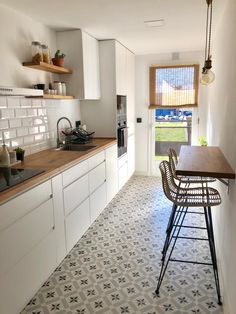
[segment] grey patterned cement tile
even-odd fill
[[[106,208],[84,235],[24,309],[21,314],[135,314],[161,314],[165,313],[182,314],[207,313],[222,314],[222,307],[218,307],[212,269],[210,266],[170,263],[163,281],[160,291],[160,296],[156,296],[155,291],[161,263],[161,252],[165,238],[165,232],[172,205],[163,195],[160,179],[153,177],[137,177],[132,178]],[[201,244],[196,241],[179,240],[173,254],[177,258],[196,258],[209,259],[209,249],[207,243]],[[204,217],[200,215],[188,215],[186,223],[193,225],[204,225]],[[190,230],[184,230],[182,234],[199,236],[199,233]],[[200,236],[204,236],[206,231],[201,231]]]

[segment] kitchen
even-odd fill
[[[45,172],[8,190],[2,191],[0,195],[1,205],[1,274],[6,280],[1,280],[1,304],[0,313],[20,313],[42,285],[66,256],[79,239],[85,243],[86,237],[81,237],[86,230],[93,231],[92,223],[98,216],[105,221],[110,219],[104,216],[103,209],[108,205],[106,210],[113,211],[109,204],[119,190],[123,193],[115,197],[114,209],[121,204],[122,208],[129,207],[128,193],[133,192],[140,204],[146,203],[141,197],[143,189],[147,195],[154,197],[153,191],[158,179],[150,177],[151,182],[146,181],[148,177],[141,177],[140,186],[137,181],[139,177],[134,177],[127,183],[134,173],[140,175],[149,175],[151,167],[147,151],[150,144],[148,136],[149,114],[146,104],[145,91],[148,84],[141,76],[138,80],[135,71],[139,73],[148,60],[144,55],[137,56],[123,43],[108,36],[99,42],[81,27],[82,31],[63,22],[57,30],[47,27],[48,22],[42,23],[37,9],[32,7],[21,9],[19,3],[12,1],[13,9],[8,7],[7,1],[1,1],[0,10],[0,18],[2,25],[0,32],[2,61],[0,83],[0,87],[13,86],[19,88],[31,87],[37,84],[48,84],[54,81],[66,82],[66,93],[75,99],[26,98],[21,96],[0,96],[1,116],[0,124],[7,145],[24,147],[26,156],[24,162],[25,168],[45,169]],[[56,151],[57,141],[57,121],[62,117],[67,117],[74,127],[77,120],[89,131],[95,131],[94,138],[90,144],[96,146],[86,152],[66,151]],[[72,70],[71,74],[56,74],[27,67],[22,64],[31,61],[31,43],[36,40],[49,46],[52,57],[59,48],[65,55],[65,67]],[[223,251],[220,255],[222,266],[224,306],[225,313],[232,313],[234,287],[228,286],[229,270],[232,266],[233,257],[229,267],[224,266],[229,262],[225,250],[232,251],[233,243],[229,239],[227,248],[222,248],[221,236],[217,227],[218,250]],[[208,119],[206,126],[200,125],[202,129],[207,131],[212,145],[222,145],[232,166],[236,163],[233,158],[233,146],[229,147],[227,141],[218,143],[212,134],[219,122],[211,106],[207,109],[203,106],[199,109],[203,119]],[[126,96],[127,118],[126,122],[128,127],[121,142],[127,144],[127,151],[118,160],[117,147],[117,129],[121,121],[117,121],[117,95]],[[232,224],[229,230],[233,230],[233,221],[229,219],[234,198],[232,182],[229,200],[223,187],[221,193],[229,211],[224,219],[219,213],[216,221],[225,220]],[[191,62],[201,59],[201,54],[190,52],[196,50],[193,45],[188,52],[180,52],[180,60]],[[48,307],[44,304],[40,314],[52,311],[66,313],[66,309],[57,309],[57,303],[53,302]],[[115,308],[102,310],[97,300],[98,306],[85,312],[115,313]],[[159,59],[162,64],[171,62],[170,55],[157,57],[150,55],[150,59]],[[120,228],[127,217],[120,207]],[[206,90],[201,90],[201,98],[207,103]],[[122,304],[117,307],[126,313],[128,304]],[[37,306],[31,304],[30,314],[37,310]],[[153,280],[150,292],[155,290],[156,280]],[[149,309],[144,307],[139,313],[148,313]],[[167,294],[167,300],[162,301],[167,305],[171,294]],[[61,121],[60,126],[67,127],[66,121]],[[75,16],[69,9],[65,14]],[[139,303],[146,302],[138,295]],[[224,16],[231,16],[228,8]],[[76,313],[76,305],[69,310]],[[136,123],[136,118],[141,118],[141,123]],[[225,240],[230,231],[225,230]],[[33,216],[27,214],[36,209]],[[220,64],[222,58],[216,54]],[[131,210],[138,205],[135,201]],[[55,310],[49,310],[53,303]],[[77,195],[78,189],[84,192]],[[158,276],[154,269],[153,277]],[[216,307],[215,312],[222,310]],[[207,116],[211,112],[213,118]]]

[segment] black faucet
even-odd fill
[[[62,145],[60,144],[64,144],[60,141],[59,129],[59,125],[60,121],[64,119],[68,121],[69,124],[71,129],[72,129],[72,124],[70,120],[66,117],[62,117],[58,119],[57,124],[57,148],[58,148]]]

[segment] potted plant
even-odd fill
[[[16,153],[16,159],[22,161],[24,161],[24,156],[25,150],[19,147],[15,148],[14,150]]]
[[[198,138],[199,144],[202,146],[208,146],[208,143],[205,136],[201,136],[199,137]]]
[[[53,64],[57,66],[63,67],[64,66],[64,62],[65,54],[63,53],[59,50],[57,50],[55,54],[55,57],[53,58],[52,59]]]

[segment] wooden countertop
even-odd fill
[[[13,167],[20,169],[33,168],[44,169],[45,172],[12,187],[4,191],[0,192],[0,204],[5,202],[12,198],[41,183],[49,179],[67,169],[75,165],[101,151],[117,142],[117,140],[113,138],[95,138],[88,144],[96,145],[96,147],[87,151],[83,152],[79,151],[63,151],[52,149],[48,149],[25,157],[25,161],[18,164]]]
[[[203,147],[205,146],[187,146],[183,145],[180,150],[179,161],[176,168],[176,175],[195,176],[201,176],[217,178],[226,179],[235,179],[235,173],[226,159],[219,147],[209,146]]]

